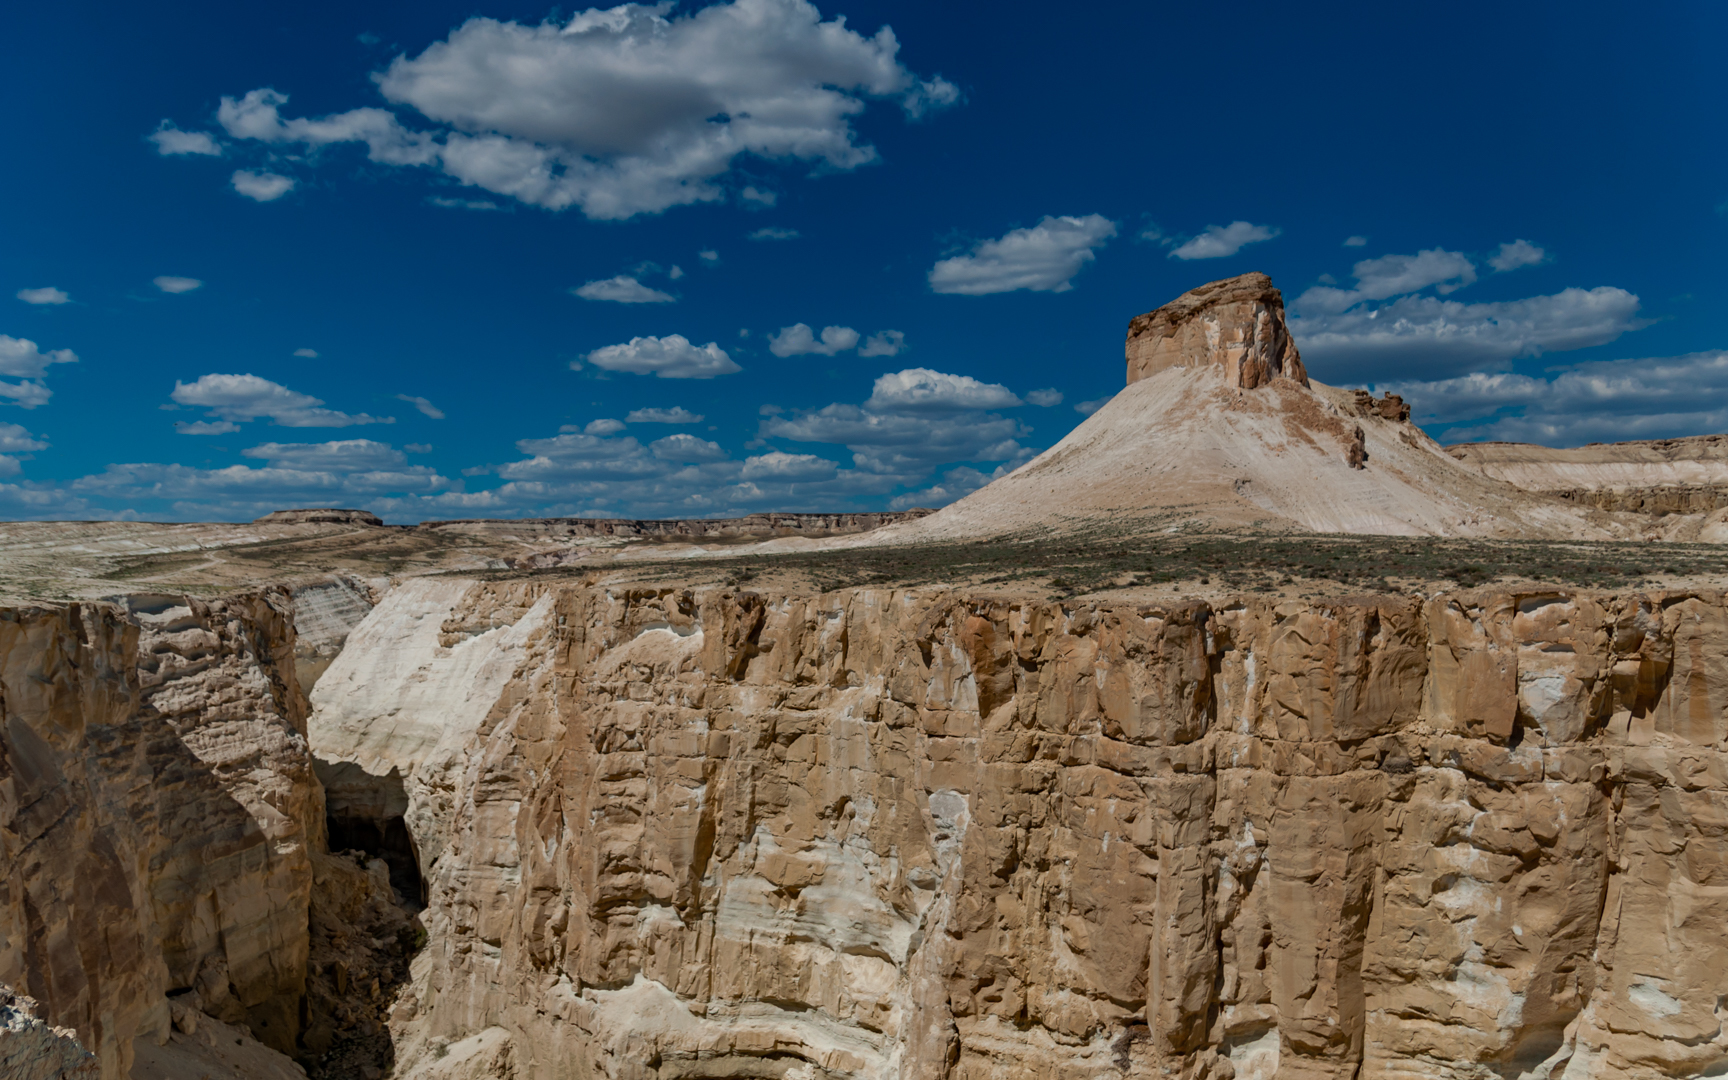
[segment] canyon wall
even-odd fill
[[[286,589],[266,589],[205,602],[181,597],[132,597],[124,608],[106,604],[0,610],[0,983],[36,1000],[40,1022],[76,1032],[103,1080],[117,1080],[174,1038],[188,1004],[287,1054],[297,1048],[307,967],[311,851],[322,844],[324,813],[305,736],[307,704],[294,675],[292,602]]]
[[[1195,1077],[1554,1078],[1719,1075],[1728,1065],[1728,713],[1728,604],[1715,592],[1607,596],[1541,591],[1274,603],[1061,604],[868,589],[805,597],[543,583],[444,584],[389,616],[424,627],[416,659],[392,676],[361,651],[364,623],[314,694],[313,744],[336,765],[364,739],[357,700],[362,682],[379,701],[412,684],[480,688],[446,718],[424,694],[398,761],[387,738],[367,743],[362,772],[397,776],[427,885],[429,942],[393,1012],[400,1077]],[[474,649],[493,643],[510,676],[483,675]]]

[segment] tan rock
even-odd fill
[[[1282,295],[1266,274],[1253,272],[1199,286],[1158,309],[1130,321],[1126,347],[1128,384],[1177,366],[1221,366],[1228,386],[1253,389],[1284,377],[1306,387],[1308,378],[1296,346],[1285,324]]]

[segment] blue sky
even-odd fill
[[[1719,74],[1728,16],[1719,4],[1450,6],[1333,5],[1324,17],[1292,5],[1037,5],[738,1],[562,10],[517,3],[382,5],[10,5],[0,17],[9,168],[0,171],[0,516],[240,520],[286,505],[371,506],[393,521],[485,516],[674,516],[943,505],[1055,442],[1120,386],[1126,322],[1200,282],[1263,269],[1283,288],[1310,373],[1326,383],[1398,388],[1442,441],[1501,437],[1560,444],[1728,431],[1728,144]]]

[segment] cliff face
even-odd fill
[[[278,1051],[295,1049],[305,977],[312,847],[321,843],[324,816],[305,737],[306,702],[294,678],[292,610],[286,590],[272,589],[209,602],[136,596],[127,610],[105,605],[0,610],[0,982],[38,1000],[43,1022],[76,1031],[105,1078],[125,1077],[136,1061],[135,1043],[166,1044],[173,1034],[170,995],[193,1002],[216,1018],[242,1025]]]
[[[1281,377],[1308,386],[1308,375],[1286,324],[1281,293],[1264,273],[1254,272],[1206,284],[1155,310],[1131,320],[1126,341],[1127,383],[1131,384],[1172,367],[1222,367],[1227,386],[1253,390]]]
[[[1586,595],[1482,593],[1321,604],[1140,607],[1019,603],[865,590],[811,597],[522,585],[471,586],[438,600],[441,643],[398,678],[469,686],[451,665],[463,643],[494,635],[512,670],[484,712],[471,708],[442,729],[461,752],[402,759],[407,820],[443,830],[426,860],[429,942],[394,1013],[401,1076],[1260,1077],[1570,1077],[1698,1075],[1728,1063],[1721,1008],[1728,968],[1728,606],[1719,594]],[[364,625],[320,686],[320,699],[359,655]],[[374,743],[371,770],[392,752]]]

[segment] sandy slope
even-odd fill
[[[1676,439],[1594,444],[1576,448],[1554,448],[1529,444],[1498,442],[1462,444],[1446,447],[1448,454],[1478,473],[1531,490],[1591,489],[1728,484],[1728,435],[1710,435]]]

